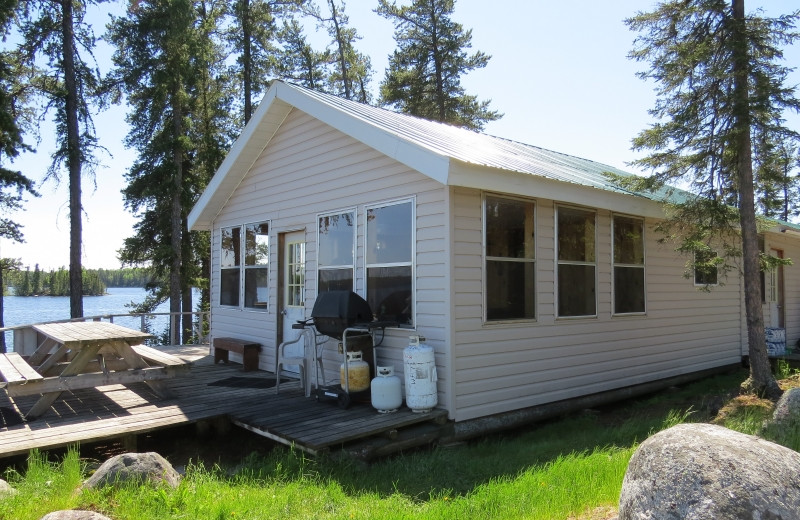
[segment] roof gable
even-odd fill
[[[464,163],[486,168],[485,189],[494,188],[492,171],[502,170],[627,195],[639,195],[614,185],[604,174],[631,175],[626,172],[607,165],[496,137],[371,106],[275,80],[258,108],[189,215],[189,229],[207,230],[259,156],[267,146],[291,110],[296,108],[409,167],[443,184],[458,184],[458,176],[452,176],[454,164]]]

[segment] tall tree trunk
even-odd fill
[[[242,18],[241,22],[242,26],[243,49],[242,50],[243,69],[244,105],[244,122],[246,126],[252,116],[252,102],[251,98],[252,94],[252,64],[251,60],[252,46],[252,33],[249,0],[241,0]]]
[[[171,244],[172,261],[169,278],[169,287],[170,313],[180,313],[182,301],[181,281],[182,253],[182,202],[183,180],[183,148],[180,140],[183,135],[183,122],[182,101],[177,82],[172,94],[173,120],[173,160],[174,164],[173,191],[171,214]],[[180,314],[171,314],[170,325],[170,341],[172,345],[180,345]]]
[[[334,0],[329,0],[329,4],[331,11],[331,16],[335,31],[340,65],[342,77],[342,81],[344,88],[345,99],[351,100],[350,87],[350,81],[345,52],[345,44],[339,23],[338,14],[336,10],[336,6]]]
[[[182,253],[184,261],[182,268],[182,308],[184,313],[181,320],[182,338],[182,344],[188,344],[193,332],[192,328],[193,318],[191,312],[193,309],[192,286],[192,282],[190,278],[188,265],[192,262],[192,238],[188,230],[188,222],[185,216],[182,219],[182,231],[183,235],[182,246]]]
[[[75,65],[74,42],[73,0],[61,0],[62,12],[62,45],[66,104],[65,111],[67,138],[67,160],[69,172],[70,255],[70,317],[74,318],[83,317],[83,283],[81,259],[82,235],[81,170],[80,136],[78,114],[78,96]]]
[[[746,383],[750,390],[772,398],[780,396],[781,392],[771,370],[766,348],[763,313],[761,305],[759,251],[755,212],[753,175],[752,166],[748,79],[748,46],[744,5],[744,0],[732,0],[734,51],[734,124],[736,128],[737,174],[739,189],[739,209],[742,237],[745,301],[749,349],[750,377]]]

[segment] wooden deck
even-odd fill
[[[437,410],[424,414],[413,413],[405,408],[391,414],[379,414],[367,403],[356,403],[344,411],[332,402],[321,402],[303,396],[298,383],[281,383],[281,394],[275,395],[273,374],[265,371],[243,372],[240,364],[214,364],[206,348],[186,347],[169,351],[192,362],[189,372],[166,382],[175,397],[161,400],[143,383],[110,386],[64,392],[45,414],[32,422],[15,424],[14,403],[0,390],[0,458],[26,454],[32,449],[48,450],[76,444],[91,444],[202,421],[227,418],[236,425],[272,440],[315,454],[350,445],[352,450],[361,451],[364,459],[431,441],[440,435],[447,416],[446,411]],[[33,396],[16,399],[26,405],[25,399],[37,399]]]

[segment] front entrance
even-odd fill
[[[279,264],[279,293],[278,344],[295,338],[303,331],[292,329],[292,324],[306,318],[305,313],[305,231],[285,233],[279,234],[279,245],[280,249]],[[294,345],[288,346],[284,356],[302,357],[304,353],[304,339]],[[288,366],[288,371],[299,372],[298,367]]]

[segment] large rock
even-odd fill
[[[794,520],[800,518],[800,453],[756,437],[738,433],[723,427],[707,424],[681,424],[659,433],[644,441],[633,455],[625,475],[620,499],[619,520],[674,520],[713,519]]]
[[[773,414],[772,424],[778,427],[800,424],[800,388],[792,388],[783,393],[777,404]]]
[[[0,498],[14,495],[18,492],[4,480],[0,479]]]
[[[111,520],[110,518],[99,513],[90,511],[76,510],[62,510],[49,513],[41,518],[40,520]]]
[[[180,475],[164,457],[154,452],[145,453],[127,453],[115,456],[103,463],[91,477],[83,485],[90,488],[111,485],[123,484],[127,482],[143,483],[148,482],[157,484],[162,482],[171,487],[178,487],[180,480]]]

